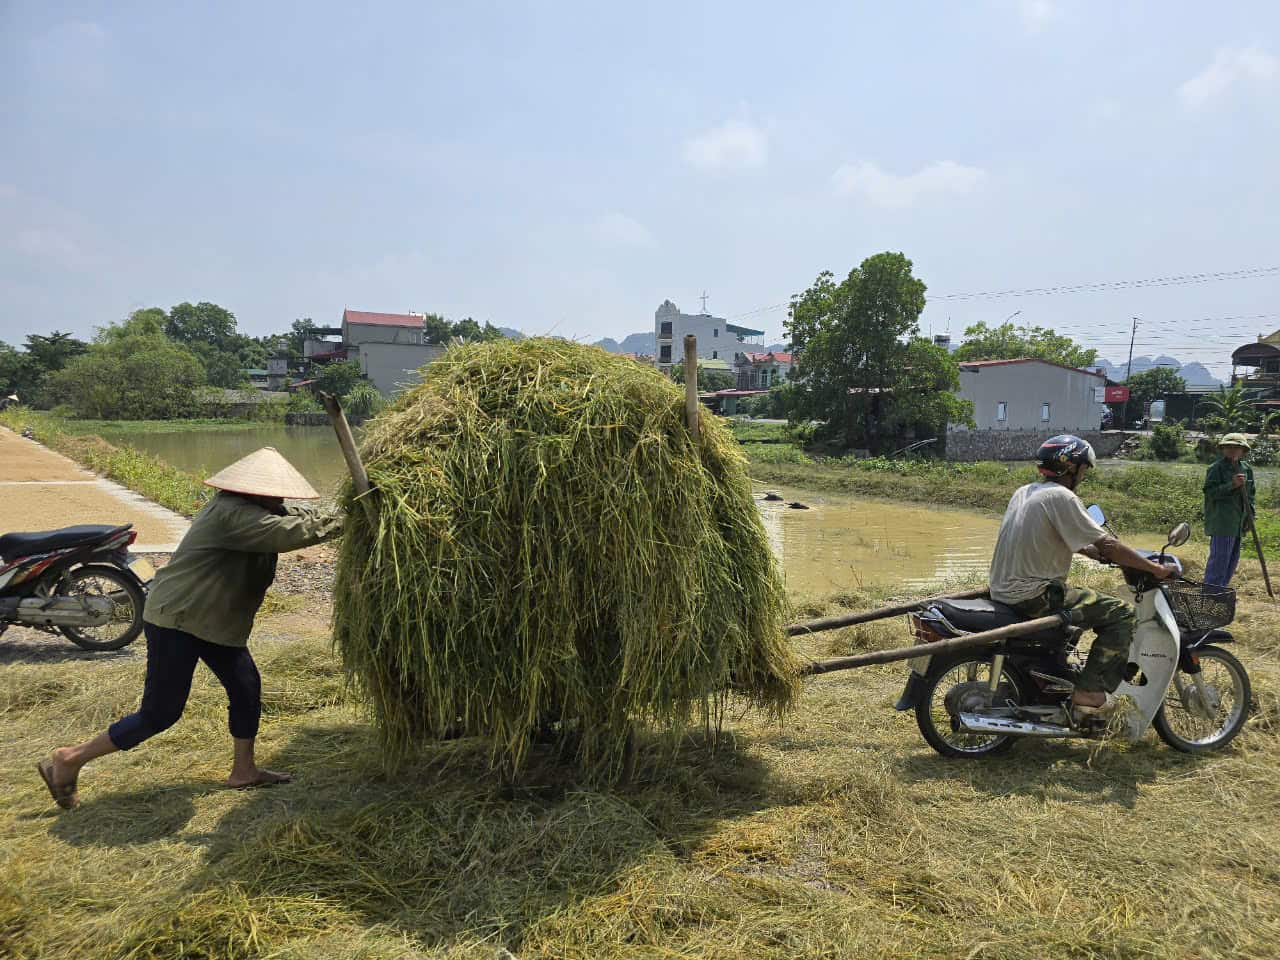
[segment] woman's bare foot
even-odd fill
[[[230,788],[239,789],[292,782],[292,774],[254,767],[248,770],[233,770],[226,780],[225,785]]]

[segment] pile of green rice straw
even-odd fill
[[[743,454],[727,428],[703,410],[699,440],[685,424],[683,389],[629,358],[570,342],[541,338],[455,347],[423,370],[423,379],[368,425],[360,450],[374,490],[358,501],[349,486],[341,497],[350,514],[336,572],[334,638],[347,669],[371,707],[392,766],[425,742],[453,733],[490,738],[494,767],[518,773],[536,729],[562,738],[585,771],[616,779],[635,724],[677,731],[695,717],[719,718],[730,694],[780,716],[797,696],[797,660],[784,637],[786,595],[753,500]]]

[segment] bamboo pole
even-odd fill
[[[358,497],[368,494],[370,487],[368,476],[360,458],[348,423],[337,398],[329,394],[321,392],[321,399],[333,426],[340,446],[353,480],[355,490]]]
[[[1063,625],[1062,618],[1056,614],[989,630],[908,647],[870,652],[851,656],[811,662],[800,670],[801,676],[810,676],[871,665],[913,659],[917,657],[958,651],[997,643],[1003,640],[1024,636]]]
[[[938,600],[974,599],[988,596],[988,587],[934,596],[902,604],[865,611],[805,621],[788,625],[786,629],[788,636],[819,632],[910,613]]]
[[[696,335],[686,334],[684,338],[684,344],[685,352],[684,363],[686,395],[686,419],[688,428],[693,436],[695,443],[700,439],[700,426],[697,375],[698,371],[697,366]]]

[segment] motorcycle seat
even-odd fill
[[[133,524],[115,525],[76,525],[48,531],[10,533],[0,536],[0,558],[7,562],[17,558],[71,547],[91,545],[103,541],[130,528]]]
[[[1031,619],[1009,606],[989,599],[972,599],[968,600],[941,600],[932,605],[955,627],[970,632],[977,632],[996,629]],[[1065,638],[1065,627],[1053,627],[1018,639],[1023,641],[1038,642],[1060,641]]]

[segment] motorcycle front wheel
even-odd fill
[[[1015,738],[1006,735],[969,733],[960,730],[946,703],[949,691],[960,700],[980,697],[991,676],[992,658],[988,656],[962,654],[941,664],[932,664],[915,711],[919,731],[933,749],[944,756],[956,758],[975,759],[1001,754],[1013,746]],[[1025,705],[1030,681],[1006,661],[1002,670],[997,704],[1009,703]]]
[[[57,593],[63,596],[88,596],[109,598],[113,604],[112,618],[107,623],[96,626],[58,627],[65,636],[82,649],[94,651],[118,650],[133,642],[142,631],[145,596],[132,577],[116,568],[104,565],[90,565],[76,568],[66,575],[58,586]]]
[[[1170,746],[1182,752],[1196,754],[1221,749],[1237,736],[1246,721],[1252,697],[1251,685],[1245,668],[1232,654],[1217,646],[1206,646],[1195,650],[1200,666],[1199,674],[1188,674],[1179,670],[1166,693],[1165,701],[1153,719],[1153,725],[1161,739]]]

